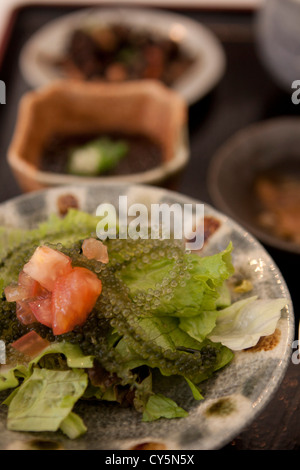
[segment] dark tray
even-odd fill
[[[287,115],[299,115],[300,107],[292,104],[290,95],[279,88],[264,68],[258,56],[255,43],[254,26],[255,13],[251,11],[190,10],[180,9],[179,13],[186,15],[208,26],[220,39],[224,47],[227,59],[227,69],[224,77],[216,88],[208,96],[191,106],[189,112],[189,128],[191,151],[191,159],[177,189],[187,195],[211,204],[206,181],[206,176],[209,163],[214,153],[223,142],[238,130],[254,122],[273,117]],[[14,11],[9,23],[0,60],[0,79],[6,83],[7,90],[6,105],[0,106],[0,202],[21,194],[20,190],[6,162],[6,153],[14,129],[19,101],[21,97],[29,88],[20,73],[18,61],[21,48],[33,33],[46,23],[62,15],[78,9],[67,6],[50,6],[28,5]],[[300,394],[295,392],[300,388],[299,367],[291,362],[284,379],[277,393],[255,421],[231,443],[222,450],[248,449],[291,450],[300,449]],[[292,296],[295,310],[296,327],[299,321],[298,265],[299,257],[277,251],[266,247],[284,275]]]

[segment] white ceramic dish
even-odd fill
[[[281,382],[291,357],[291,347],[294,336],[294,320],[292,303],[286,284],[274,262],[260,244],[240,226],[209,206],[205,205],[205,214],[216,218],[220,223],[218,230],[211,236],[204,250],[204,254],[213,254],[225,248],[231,240],[234,246],[233,261],[236,271],[251,280],[253,287],[252,295],[257,295],[261,298],[286,298],[286,306],[277,325],[277,340],[272,348],[259,348],[237,352],[232,362],[200,386],[205,399],[196,403],[184,383],[180,384],[168,377],[166,385],[169,395],[184,404],[189,413],[189,417],[178,420],[163,419],[149,423],[142,423],[139,414],[132,409],[108,406],[104,404],[83,403],[78,411],[87,425],[88,431],[86,435],[76,440],[67,440],[62,434],[42,433],[19,433],[6,430],[6,407],[0,406],[0,449],[24,449],[46,440],[48,447],[78,450],[101,449],[128,449],[146,441],[162,443],[167,449],[196,450],[218,449],[228,443],[251,423],[270,400]],[[57,188],[24,195],[0,205],[0,225],[11,225],[23,227],[32,226],[57,210],[57,198],[64,193],[72,193],[78,198],[80,209],[93,213],[100,202],[108,202],[118,207],[118,199],[120,195],[127,195],[129,204],[137,201],[150,207],[150,203],[183,204],[199,202],[177,193],[149,186],[104,185],[73,186]],[[222,409],[225,404],[225,412],[211,412]]]
[[[169,37],[175,35],[184,49],[194,56],[195,62],[189,69],[174,85],[174,89],[180,93],[190,105],[208,93],[218,82],[224,73],[226,60],[222,46],[219,41],[210,30],[201,24],[181,15],[153,9],[138,9],[126,7],[118,8],[95,8],[84,10],[66,15],[47,24],[35,33],[24,46],[20,58],[20,67],[25,80],[33,87],[38,87],[47,84],[55,79],[60,78],[56,69],[43,61],[40,57],[61,57],[71,32],[79,25],[123,24],[134,28]]]

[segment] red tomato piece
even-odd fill
[[[74,267],[71,273],[57,279],[52,295],[53,333],[59,335],[73,330],[75,326],[82,325],[86,320],[102,290],[102,283],[94,273],[85,268],[79,267]]]
[[[52,294],[49,292],[47,295],[38,297],[29,302],[29,306],[36,320],[42,324],[43,324],[51,328],[52,326]]]
[[[12,285],[14,284],[7,286],[4,290],[5,296],[7,301],[9,302],[13,302],[22,301],[26,299],[28,294],[27,289],[22,286],[18,285]]]
[[[22,353],[31,357],[35,357],[47,347],[51,344],[48,341],[44,339],[34,331],[30,331],[30,332],[26,334],[10,345],[15,349]]]
[[[22,324],[27,325],[31,324],[37,321],[27,301],[19,301],[17,302],[16,303],[16,315],[18,319]]]
[[[4,289],[5,297],[8,302],[16,302],[21,301],[35,297],[39,295],[44,295],[47,291],[39,283],[29,276],[23,271],[19,275],[18,284],[12,284],[8,286]]]
[[[25,264],[23,271],[32,278],[41,284],[47,291],[52,291],[56,281],[59,277],[64,276],[72,271],[71,259],[69,257],[58,251],[46,246],[40,246],[35,251],[28,263]]]
[[[107,247],[99,240],[92,238],[90,238],[83,241],[82,247],[83,255],[87,257],[89,259],[96,259],[96,260],[106,264],[109,260]]]
[[[26,298],[30,298],[45,294],[45,289],[42,287],[40,283],[35,280],[23,271],[21,271],[19,275],[18,282],[19,285],[26,290],[27,296]]]

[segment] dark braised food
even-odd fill
[[[57,173],[74,174],[89,176],[108,176],[132,174],[146,171],[154,168],[161,164],[163,159],[162,149],[160,145],[146,137],[141,135],[112,135],[108,137],[94,134],[88,135],[83,134],[67,136],[63,135],[56,135],[51,137],[44,147],[40,164],[41,171],[48,171]]]
[[[62,74],[68,77],[86,80],[101,80],[112,82],[136,79],[153,79],[160,80],[168,86],[174,84],[193,63],[194,59],[176,42],[168,38],[163,38],[144,31],[137,31],[125,26],[115,24],[110,26],[94,28],[89,30],[77,29],[72,34],[64,57],[54,64],[61,70]]]

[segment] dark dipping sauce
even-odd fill
[[[73,149],[84,145],[91,141],[103,137],[108,138],[112,141],[122,141],[126,143],[128,147],[128,153],[119,161],[115,167],[98,175],[99,176],[110,176],[125,175],[143,172],[153,169],[161,164],[163,160],[163,152],[161,146],[149,138],[142,135],[132,135],[116,134],[114,135],[88,134],[83,135],[73,135],[69,136],[61,135],[56,135],[50,138],[44,147],[40,163],[40,170],[48,172],[69,174],[68,167],[68,162],[69,156]]]

